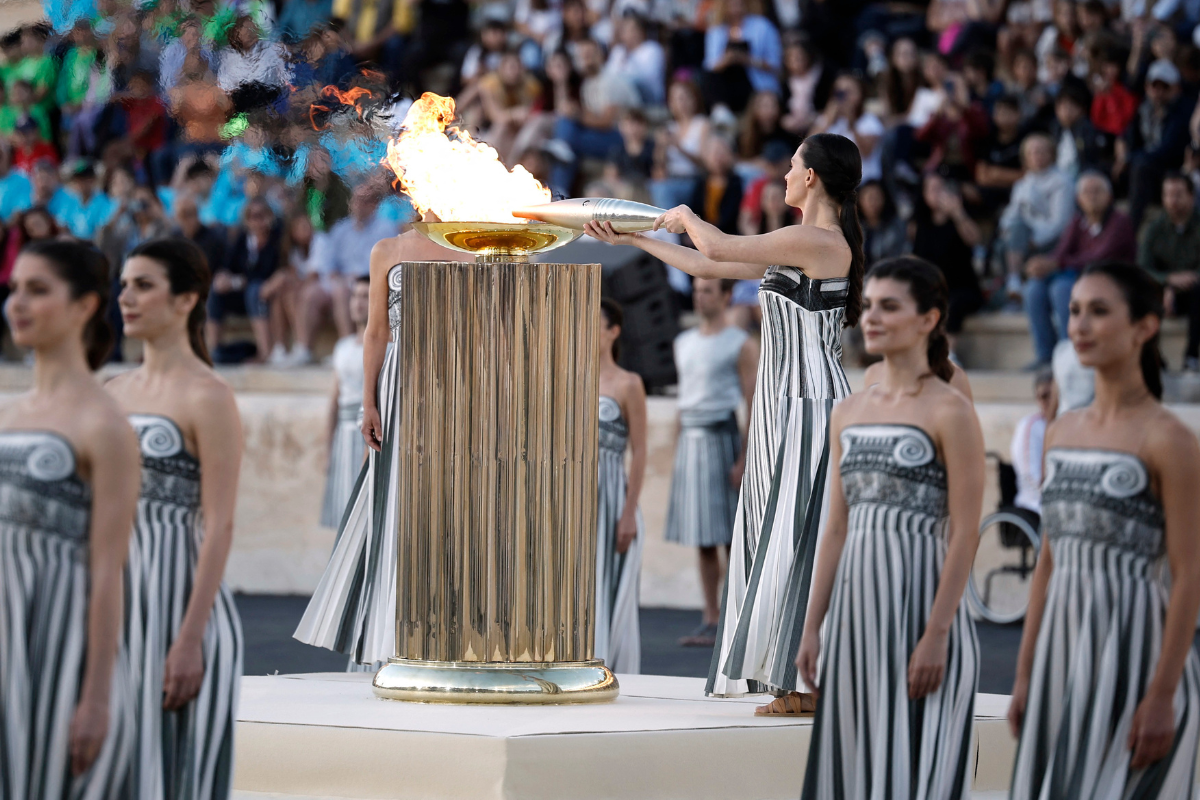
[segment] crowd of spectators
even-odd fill
[[[142,240],[174,229],[202,243],[216,269],[208,335],[219,356],[303,363],[324,320],[349,333],[348,289],[366,269],[370,242],[397,231],[413,212],[383,176],[378,156],[407,99],[426,89],[456,97],[463,124],[510,165],[522,164],[560,195],[615,195],[668,207],[682,202],[729,233],[758,234],[798,220],[783,200],[783,180],[796,147],[811,132],[834,132],[854,139],[864,159],[859,201],[869,262],[912,251],[943,268],[951,290],[950,334],[983,308],[1027,313],[1038,364],[1045,364],[1065,331],[1067,298],[1079,268],[1096,259],[1134,259],[1166,281],[1171,310],[1189,318],[1188,367],[1200,356],[1200,224],[1194,206],[1200,163],[1200,4],[1168,0],[838,0],[234,0],[99,0],[85,18],[50,13],[54,26],[26,26],[0,39],[0,220],[4,225],[1,271],[28,240],[65,234],[95,239],[115,263]],[[235,315],[249,316],[254,344],[228,345],[222,328]],[[342,113],[356,89],[381,113]],[[736,302],[753,303],[753,287],[740,287]],[[685,303],[687,280],[671,276]]]

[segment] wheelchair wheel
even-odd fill
[[[980,544],[967,585],[967,594],[971,608],[978,617],[997,624],[1009,624],[1022,620],[1028,607],[1029,589],[1040,544],[1039,534],[1026,518],[1017,513],[1002,508],[984,519],[980,526]]]

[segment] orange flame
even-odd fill
[[[322,96],[336,101],[341,104],[355,108],[359,118],[363,118],[365,109],[360,102],[363,98],[368,98],[373,96],[371,91],[362,87],[356,87],[343,91],[332,85],[326,85],[321,91]],[[313,103],[309,110],[310,122],[315,130],[324,130],[328,125],[322,125],[318,123],[315,116],[318,111],[327,113],[331,110],[329,106],[318,103]]]
[[[459,129],[448,135],[446,130],[454,124],[456,113],[453,99],[426,92],[415,102],[406,115],[400,136],[389,141],[385,162],[395,173],[402,190],[410,196],[420,215],[432,210],[442,221],[525,222],[509,213],[512,208],[549,202],[552,194],[520,165],[510,171],[505,167],[492,147],[474,140],[466,131]]]

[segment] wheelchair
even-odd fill
[[[1017,482],[1015,468],[994,452],[988,452],[987,458],[996,462],[998,468],[1000,503],[995,511],[983,519],[980,525],[980,547],[967,583],[967,596],[971,607],[977,617],[998,624],[1010,624],[1023,620],[1028,604],[1028,591],[1040,546],[1039,517],[1036,512],[1016,506]],[[998,579],[1002,582],[999,591],[994,584]]]

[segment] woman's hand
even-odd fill
[[[90,768],[99,754],[108,730],[109,714],[108,703],[82,698],[76,708],[69,729],[69,747],[72,773],[77,776],[82,775]]]
[[[1128,742],[1132,755],[1130,768],[1134,770],[1143,769],[1160,760],[1169,754],[1175,733],[1175,719],[1172,695],[1152,693],[1146,695],[1138,705],[1133,720]]]
[[[360,428],[367,446],[377,452],[381,452],[382,436],[382,427],[380,413],[375,406],[368,407],[364,405],[364,411],[363,420]]]
[[[815,691],[817,687],[817,676],[820,648],[819,633],[806,631],[802,638],[795,661],[798,672],[809,689]]]
[[[623,512],[617,527],[617,533],[616,548],[617,552],[623,554],[627,552],[635,539],[637,535],[637,527],[636,510],[628,511]]]
[[[687,205],[679,205],[665,212],[656,219],[653,226],[653,230],[665,229],[674,234],[682,234],[687,231],[686,223],[697,218],[694,212]]]
[[[204,663],[201,639],[181,638],[174,642],[169,650],[164,664],[163,679],[163,709],[174,710],[184,707],[199,694],[204,674]]]
[[[625,245],[636,246],[636,241],[640,235],[636,233],[624,233],[616,232],[613,228],[611,222],[602,222],[590,221],[584,225],[584,232],[593,238],[614,245]]]
[[[914,700],[923,698],[938,688],[942,684],[947,658],[947,635],[931,633],[927,631],[920,639],[910,659],[908,671],[909,698]]]
[[[1014,738],[1019,738],[1023,722],[1028,696],[1028,679],[1018,678],[1012,690],[1010,705],[1007,714],[1010,732]]]

